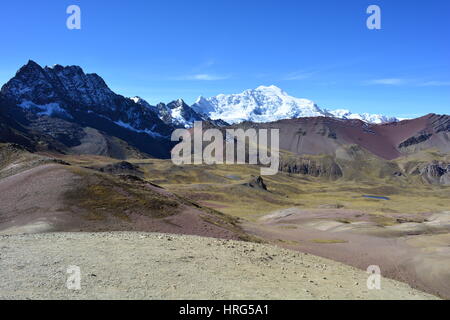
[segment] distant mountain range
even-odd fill
[[[376,123],[397,122],[398,118],[375,114],[356,114],[349,111],[340,109],[332,111],[318,107],[312,100],[297,98],[290,96],[284,91],[278,87],[273,86],[261,86],[255,89],[245,91],[239,94],[234,94],[226,95],[222,94],[209,98],[199,97],[192,107],[197,113],[202,114],[212,119],[221,119],[231,124],[247,121],[260,123],[269,122],[285,119],[291,119],[305,117],[334,117],[342,119],[358,119],[370,123]]]
[[[15,142],[33,151],[52,151],[70,154],[95,154],[124,159],[131,157],[147,157],[168,158],[174,144],[169,137],[175,128],[190,128],[194,121],[203,121],[207,126],[222,127],[252,123],[256,126],[280,127],[283,148],[298,154],[335,154],[342,145],[356,144],[385,159],[391,159],[407,153],[428,148],[436,148],[445,152],[450,150],[450,116],[428,115],[416,120],[404,121],[380,115],[364,114],[355,114],[345,110],[329,110],[321,108],[311,101],[292,97],[278,87],[272,86],[247,90],[240,94],[224,95],[208,98],[201,97],[191,106],[179,99],[166,104],[161,102],[154,107],[140,97],[127,98],[112,91],[98,74],[87,74],[78,66],[64,66],[42,67],[33,61],[29,61],[0,89],[0,142]],[[283,146],[289,140],[289,145]]]
[[[17,72],[16,76],[3,86],[1,93],[4,97],[24,109],[33,111],[38,115],[58,115],[70,117],[73,110],[86,111],[100,115],[125,128],[155,136],[168,135],[168,127],[191,127],[194,121],[209,121],[217,125],[233,124],[245,121],[260,122],[267,122],[285,119],[320,116],[347,119],[358,119],[371,123],[381,123],[399,121],[395,118],[380,115],[362,114],[354,114],[347,110],[339,110],[331,111],[318,107],[313,101],[292,97],[276,86],[261,86],[253,90],[247,90],[240,94],[225,95],[221,94],[215,97],[207,98],[200,97],[192,106],[187,105],[181,98],[167,104],[163,103],[153,106],[140,97],[127,98],[112,92],[100,76],[96,74],[85,74],[79,66],[69,66],[65,67],[58,65],[43,68],[31,60]]]

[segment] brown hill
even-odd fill
[[[448,185],[450,174],[449,166],[450,144],[450,116],[430,114],[419,118],[383,124],[369,124],[360,120],[353,120],[324,117],[289,119],[268,123],[257,123],[247,122],[221,128],[224,138],[226,129],[279,129],[280,157],[279,170],[291,174],[298,174],[326,178],[332,180],[343,178],[349,180],[363,181],[367,182],[377,178],[392,182],[413,182]]]
[[[384,124],[369,124],[359,120],[346,120],[324,117],[290,119],[269,123],[251,123],[247,122],[229,127],[230,128],[259,128],[268,129],[272,128],[280,130],[280,149],[299,155],[316,155],[325,154],[335,156],[345,145],[357,145],[377,156],[389,160],[397,158],[403,155],[420,151],[425,149],[434,148],[446,153],[450,152],[450,116],[444,115],[429,114],[420,118]]]
[[[80,167],[63,161],[34,154],[13,145],[0,145],[1,160],[0,165],[0,233],[31,233],[53,231],[132,231],[161,232],[207,236],[230,239],[242,239],[246,236],[237,225],[238,220],[213,210],[203,207],[176,195],[150,182],[129,174],[116,175]],[[107,168],[124,166],[120,163],[106,165]]]

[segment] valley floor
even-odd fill
[[[50,154],[32,154],[9,144],[2,149],[0,144],[0,245],[0,298],[37,299],[83,299],[87,298],[112,299],[373,299],[450,298],[450,227],[449,186],[436,186],[414,181],[395,181],[379,179],[374,181],[332,180],[314,177],[281,173],[260,179],[258,166],[174,166],[169,160],[137,159],[124,162],[100,156],[57,156]],[[69,265],[81,266],[83,290],[69,291],[65,288],[66,270]],[[381,290],[367,290],[366,282],[368,275],[365,271],[369,265],[379,265],[383,278]],[[388,201],[361,197],[366,194],[390,197]]]
[[[366,284],[368,275],[361,270],[330,260],[273,246],[245,242],[190,236],[152,233],[111,232],[107,233],[52,233],[0,236],[1,257],[0,262],[0,299],[286,299],[435,299],[436,297],[413,289],[406,284],[383,278],[380,290],[368,290]],[[67,268],[74,265],[81,268],[81,290],[70,290],[65,286],[68,277]]]
[[[264,239],[275,245],[328,258],[337,261],[365,270],[369,265],[376,265],[380,267],[382,275],[394,279],[407,283],[418,289],[437,295],[450,300],[450,249],[448,245],[450,241],[450,211],[427,216],[427,222],[418,223],[406,222],[398,225],[382,227],[368,220],[363,213],[337,209],[333,210],[307,210],[296,208],[291,208],[277,211],[262,218],[256,223],[246,223],[245,228],[247,232]],[[356,219],[360,221],[349,222]]]

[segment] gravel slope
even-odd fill
[[[0,236],[0,299],[15,299],[434,299],[435,297],[413,289],[405,284],[382,278],[381,290],[368,290],[366,286],[367,273],[331,260],[265,245],[235,241],[191,236],[150,233],[112,232],[106,233],[56,233]],[[66,289],[67,269],[71,264],[81,267],[81,291]]]

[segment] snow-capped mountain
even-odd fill
[[[25,132],[29,130],[28,139],[40,141],[31,143],[36,146],[45,141],[49,148],[56,149],[66,152],[82,152],[79,150],[88,150],[95,153],[123,157],[138,150],[154,156],[167,157],[170,153],[171,146],[168,142],[174,127],[163,122],[152,109],[123,96],[115,93],[109,88],[101,77],[96,74],[85,73],[80,66],[66,66],[56,65],[52,67],[42,67],[35,62],[30,60],[0,89],[0,110],[7,117],[15,121],[19,121],[27,126],[21,131]]]
[[[148,102],[141,98],[136,96],[130,99],[133,101],[149,109],[156,113],[161,120],[168,125],[178,128],[191,128],[195,121],[203,121],[212,123],[213,125],[222,126],[227,125],[227,123],[221,120],[211,120],[210,118],[203,114],[198,113],[188,105],[181,99],[178,99],[167,104],[163,103],[160,103],[155,106],[150,105]]]
[[[139,132],[144,132],[154,136],[169,135],[172,130],[165,124],[149,109],[129,99],[115,93],[109,88],[101,77],[96,74],[87,74],[78,66],[64,66],[57,65],[43,68],[35,62],[30,60],[27,64],[20,69],[15,76],[2,87],[0,92],[2,96],[28,112],[40,115],[63,115],[68,118],[73,118],[76,112],[91,113],[129,129]]]
[[[85,74],[81,68],[77,66],[69,66],[65,67],[58,65],[51,67],[47,66],[43,68],[31,59],[27,64],[22,67],[11,80],[2,87],[1,92],[5,97],[13,100],[28,101],[32,101],[37,105],[43,105],[60,100],[75,100],[80,104],[86,105],[107,106],[113,107],[112,101],[116,95],[108,87],[103,80],[96,74]]]
[[[228,95],[220,94],[214,97],[209,98],[199,97],[192,107],[196,112],[205,115],[212,119],[221,119],[232,124],[244,121],[260,122],[270,122],[279,120],[306,117],[316,117],[320,116],[329,117],[335,117],[345,119],[360,119],[366,122],[375,123],[379,123],[397,121],[397,119],[380,115],[364,114],[354,114],[347,110],[340,110],[330,111],[319,107],[311,100],[292,97],[280,88],[273,86],[261,86],[255,89],[247,90],[239,94],[232,94]]]
[[[251,125],[265,128],[273,126],[264,122],[295,118],[296,120],[279,121],[281,147],[294,152],[315,154],[333,152],[337,146],[353,142],[369,150],[373,147],[374,153],[388,159],[394,158],[402,154],[402,150],[412,145],[418,149],[438,146],[448,153],[447,137],[450,126],[448,116],[430,114],[419,119],[406,121],[401,127],[394,123],[381,126],[368,124],[397,121],[397,119],[375,114],[356,114],[346,110],[327,110],[316,105],[313,101],[292,97],[278,87],[261,87],[232,95],[221,95],[207,99],[200,97],[191,108],[181,98],[167,104],[161,103],[155,106],[138,97],[127,98],[112,91],[99,75],[86,73],[79,66],[65,66],[42,67],[30,60],[0,89],[0,142],[16,143],[35,151],[48,151],[66,154],[96,154],[120,159],[146,157],[169,158],[175,142],[171,141],[170,136],[174,129],[191,127],[194,121],[205,121],[214,126],[227,126],[225,120],[231,123],[254,121]],[[387,137],[383,133],[386,128],[398,128],[397,134],[389,133],[389,141],[382,141],[377,144],[373,142],[374,132],[379,140]],[[307,129],[311,134],[298,135]],[[321,117],[312,120],[306,117]],[[242,127],[249,125],[243,122]],[[354,119],[362,119],[363,123]]]
[[[350,111],[346,109],[336,109],[338,110],[329,111],[334,117],[342,119],[357,119],[361,120],[365,122],[377,124],[400,121],[400,119],[383,115],[377,114],[362,113],[362,114],[353,113]]]
[[[313,102],[309,100],[296,98],[289,96],[286,92],[275,86],[261,86],[253,90],[247,90],[239,94],[234,94],[226,95],[222,94],[206,99],[201,97],[191,106],[195,111],[205,114],[212,119],[221,119],[230,123],[236,123],[244,121],[261,122],[267,122],[292,118],[323,116],[327,114],[322,110]]]
[[[168,140],[172,131],[176,128],[187,128],[192,127],[194,121],[207,121],[217,125],[225,125],[219,121],[212,121],[206,116],[197,113],[180,98],[167,104],[161,103],[155,106],[151,105],[140,97],[127,98],[112,91],[100,76],[94,73],[85,73],[81,67],[56,65],[52,67],[43,67],[31,60],[21,68],[16,75],[1,88],[0,96],[14,106],[22,111],[29,117],[37,119],[44,117],[74,121],[81,124],[107,131],[118,126],[134,133],[147,135],[152,138]]]
[[[147,101],[139,97],[133,97],[132,100],[137,103],[155,112],[162,121],[168,125],[171,125],[175,127],[179,127],[188,128],[192,127],[195,121],[210,121],[209,118],[196,112],[190,107],[181,99],[178,99],[167,104],[163,103],[160,103],[155,106],[150,105]]]

